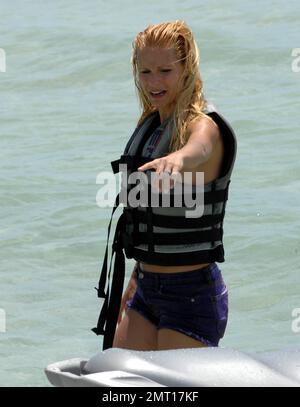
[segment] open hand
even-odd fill
[[[144,171],[152,168],[156,170],[156,174],[164,174],[170,178],[170,188],[173,188],[175,183],[181,178],[181,174],[183,171],[183,167],[184,163],[182,154],[178,151],[170,154],[164,157],[158,158],[139,167],[137,171]],[[157,178],[154,182],[154,186],[160,191],[161,191],[163,187],[162,179]],[[165,182],[164,185],[164,192],[167,192],[167,187]]]

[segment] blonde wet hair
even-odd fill
[[[206,107],[207,103],[203,93],[203,84],[199,70],[199,51],[192,32],[183,20],[175,20],[177,21],[150,25],[143,31],[138,34],[132,44],[133,50],[131,60],[134,79],[137,90],[142,113],[138,122],[139,126],[148,115],[158,110],[152,105],[150,100],[143,90],[139,83],[138,60],[137,53],[145,47],[172,48],[175,50],[176,58],[176,62],[180,62],[184,68],[180,82],[180,91],[177,98],[174,110],[174,130],[171,139],[169,152],[176,151],[184,146],[188,139],[187,126],[192,122],[201,117],[206,116],[203,110]]]

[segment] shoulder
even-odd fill
[[[212,118],[206,115],[202,115],[194,119],[187,125],[187,129],[188,137],[193,136],[193,138],[197,137],[203,139],[208,139],[214,144],[220,140],[221,138],[220,130],[218,126]]]

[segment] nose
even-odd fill
[[[149,74],[149,76],[147,82],[148,88],[153,89],[160,89],[162,85],[158,76],[154,74]]]

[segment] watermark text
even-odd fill
[[[300,48],[294,48],[292,51],[291,56],[294,57],[294,58],[291,65],[292,71],[296,73],[300,72]]]
[[[6,54],[4,49],[2,48],[0,48],[0,73],[2,73],[6,72]]]
[[[171,174],[164,172],[159,174],[155,172],[151,171],[147,174],[142,171],[137,171],[127,174],[127,164],[120,164],[119,169],[122,174],[121,181],[121,188],[119,198],[119,203],[132,208],[143,207],[186,207],[185,216],[189,218],[201,217],[204,212],[204,172],[196,172],[194,181],[192,172],[177,173]],[[96,202],[99,207],[113,207],[114,201],[117,191],[117,184],[115,176],[110,172],[102,172],[97,175],[96,184],[102,185],[96,196]]]
[[[292,311],[292,316],[293,320],[292,323],[292,327],[291,327],[293,332],[295,333],[299,333],[300,331],[300,308],[294,308]]]
[[[0,308],[0,333],[5,333],[6,331],[6,314],[4,309]]]

